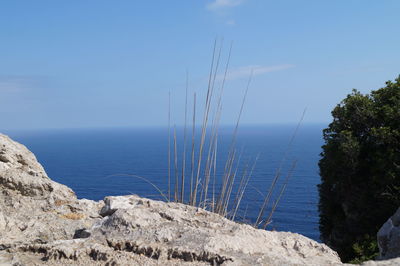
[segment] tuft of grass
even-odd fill
[[[182,156],[181,161],[181,167],[179,167],[178,144],[176,125],[171,131],[171,93],[168,94],[168,172],[167,177],[168,189],[167,194],[146,178],[137,175],[125,174],[118,174],[141,179],[155,188],[166,202],[173,201],[205,209],[213,212],[232,220],[236,220],[241,217],[243,222],[250,223],[246,218],[248,204],[241,216],[239,214],[240,207],[248,187],[252,188],[259,194],[262,201],[254,227],[266,228],[272,221],[273,215],[282,197],[295,168],[297,161],[293,162],[279,190],[276,198],[270,206],[275,191],[289,152],[304,116],[304,112],[290,140],[283,157],[266,194],[249,184],[260,155],[259,153],[254,160],[248,161],[241,169],[241,160],[243,149],[239,154],[236,146],[239,127],[249,89],[253,78],[253,70],[250,71],[248,80],[243,95],[228,151],[227,160],[220,162],[218,150],[219,129],[222,110],[222,100],[231,57],[232,47],[231,43],[223,72],[221,83],[216,94],[217,80],[223,47],[223,42],[216,39],[214,43],[202,120],[200,131],[200,138],[196,141],[196,135],[197,97],[195,92],[193,95],[192,128],[190,159],[190,176],[186,171],[187,165],[188,135],[187,130],[189,77],[188,70],[186,74],[185,101]],[[221,185],[217,185],[217,164],[224,165],[220,181]],[[185,193],[185,186],[189,186],[189,192]],[[174,181],[174,188],[172,189],[172,177]],[[189,198],[184,198],[187,193]],[[190,178],[189,182],[185,182]]]
[[[176,131],[175,126],[173,134],[175,180],[174,201],[206,209],[233,220],[237,219],[240,207],[259,157],[259,154],[252,163],[247,163],[244,168],[240,170],[242,152],[238,153],[236,146],[239,127],[246,100],[253,76],[253,69],[249,74],[249,78],[246,86],[233,132],[226,161],[221,163],[225,166],[220,181],[221,185],[217,187],[218,142],[220,121],[222,109],[222,99],[232,51],[232,43],[231,43],[220,86],[216,94],[217,78],[221,61],[223,42],[216,39],[213,48],[202,121],[200,129],[200,137],[196,146],[195,138],[196,118],[196,94],[194,94],[192,119],[192,127],[190,175],[189,198],[185,198],[187,133],[188,99],[188,73],[186,73],[185,104],[183,138],[183,146],[181,164],[182,169],[178,170],[178,154]],[[290,149],[304,116],[304,113],[290,141],[283,158],[265,195],[260,192],[263,200],[254,226],[265,229],[270,223],[296,165],[296,161],[293,163],[285,178],[276,198],[269,207],[275,191]],[[169,131],[168,149],[170,157],[171,135]],[[171,169],[171,159],[167,169]],[[170,126],[170,108],[169,110],[169,128]]]

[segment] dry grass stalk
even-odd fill
[[[188,93],[188,79],[189,81],[188,75],[188,71],[186,74],[186,79],[185,98],[185,107],[184,133],[183,153],[182,162],[182,166],[181,185],[181,195],[180,199],[183,204],[184,201],[184,196],[185,178],[186,158],[186,152],[187,132],[187,113]]]
[[[253,69],[249,76],[240,107],[240,109],[232,135],[232,139],[228,151],[228,156],[225,162],[221,180],[221,186],[216,190],[219,125],[222,111],[222,98],[230,61],[232,48],[231,44],[218,97],[214,100],[215,89],[221,57],[222,45],[218,43],[216,38],[214,43],[203,116],[200,130],[201,130],[198,149],[195,144],[196,126],[196,93],[194,93],[192,123],[191,158],[189,205],[201,207],[235,220],[241,203],[259,157],[259,154],[249,170],[249,163],[247,163],[239,179],[237,177],[239,172],[241,155],[237,158],[236,145],[239,125],[253,75]],[[185,199],[186,169],[188,94],[188,74],[186,74],[184,129],[183,139],[182,162],[180,174],[178,172],[178,153],[176,127],[174,126],[173,138],[175,179],[174,194],[174,201],[184,203]],[[271,220],[284,191],[295,164],[288,174],[277,198],[272,205],[268,218],[263,220],[264,215],[282,173],[282,168],[286,160],[287,155],[298,129],[299,124],[289,143],[288,147],[269,188],[267,195],[264,195],[257,189],[264,199],[257,218],[255,226],[261,225],[265,228]],[[170,97],[169,100],[168,123],[168,164],[168,198],[171,199],[171,152]],[[209,188],[212,179],[212,195],[209,199]],[[215,110],[211,107],[216,102]],[[195,155],[196,150],[198,151],[197,159]],[[209,130],[209,120],[212,124]],[[213,115],[211,121],[210,118],[211,113]]]
[[[238,129],[241,117],[246,99],[253,75],[253,70],[251,70],[251,71],[246,88],[242,101],[241,107],[239,113],[234,130],[232,139],[228,155],[228,159],[225,165],[224,176],[223,176],[221,193],[217,202],[217,206],[216,207],[217,213],[221,213],[225,212],[223,211],[225,203],[224,202],[226,198],[226,194],[228,186],[234,161],[235,161],[235,148]]]
[[[287,186],[289,180],[292,175],[297,163],[297,161],[294,161],[292,164],[291,168],[288,172],[283,185],[281,189],[278,197],[273,205],[273,206],[268,217],[265,222],[263,228],[266,229],[266,228],[272,221],[272,217],[275,211],[282,196]]]
[[[268,192],[267,196],[264,199],[263,203],[261,207],[256,221],[254,225],[256,227],[258,227],[262,222],[262,218],[264,215],[266,208],[267,207],[272,195],[272,193],[275,187],[277,182],[281,175],[282,168],[285,163],[287,159],[288,154],[293,144],[294,139],[297,135],[299,128],[304,118],[306,112],[306,108],[302,114],[301,118],[298,123],[294,132],[293,133],[288,145],[285,150],[284,155],[281,161],[273,180]]]
[[[195,164],[194,166],[195,160],[195,134],[196,116],[196,93],[194,93],[193,108],[192,128],[192,143],[191,162],[191,170],[190,189],[190,201],[192,198],[193,186],[194,170]]]
[[[179,184],[178,171],[178,163],[177,152],[178,154],[177,147],[177,141],[176,130],[176,126],[174,125],[173,139],[174,145],[174,161],[175,183],[174,196],[174,200],[175,202],[179,202],[178,189]]]
[[[130,174],[121,173],[119,174],[108,175],[107,178],[112,177],[120,176],[124,176],[133,177],[141,180],[147,183],[152,186],[152,187],[158,191],[159,195],[161,195],[165,201],[169,202],[170,201],[168,197],[167,196],[169,195],[165,195],[161,189],[156,185],[146,178],[138,175]]]
[[[245,192],[248,185],[249,181],[252,176],[254,170],[259,157],[259,154],[258,154],[251,169],[249,174],[247,176],[247,166],[241,179],[237,195],[236,199],[234,204],[235,208],[231,217],[231,220],[235,220],[237,212],[239,208],[240,204]]]
[[[200,173],[202,160],[202,156],[205,139],[206,135],[208,120],[209,113],[210,109],[212,93],[213,88],[212,85],[212,79],[214,71],[215,55],[217,43],[217,40],[215,40],[211,65],[208,86],[206,99],[205,106],[205,110],[203,118],[202,128],[199,150],[199,155],[197,165],[197,171],[195,185],[193,189],[192,197],[190,201],[190,205],[196,206],[197,194],[199,183],[200,177]],[[217,66],[218,66],[219,60],[218,58],[217,62]]]
[[[171,198],[171,157],[171,134],[171,94],[169,91],[168,98],[168,198],[169,202]]]

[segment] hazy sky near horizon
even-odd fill
[[[231,40],[233,48],[223,101],[222,124],[233,124],[239,112],[241,100],[251,68],[254,74],[241,121],[246,124],[287,123],[297,122],[306,107],[305,123],[329,123],[331,109],[354,88],[366,93],[384,86],[385,81],[395,79],[400,73],[400,18],[400,0],[347,0],[325,1],[269,0],[139,1],[71,0],[67,1],[17,0],[0,2],[0,130],[7,129],[156,126],[167,124],[168,94],[171,90],[173,123],[182,124],[184,113],[186,70],[189,74],[189,102],[191,107],[194,91],[198,94],[198,118],[202,111],[213,47],[215,38],[224,38],[220,70],[222,74]]]

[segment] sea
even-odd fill
[[[175,178],[181,179],[184,153],[186,159],[185,166],[185,203],[189,200],[189,190],[191,174],[192,132],[190,127],[186,130],[186,146],[184,128],[177,128],[176,142],[177,168],[175,164],[173,133],[164,127],[147,127],[143,128],[56,129],[48,130],[16,130],[2,132],[28,147],[36,156],[45,169],[50,178],[73,189],[78,197],[95,200],[102,200],[105,196],[134,194],[158,200],[174,195],[173,191]],[[317,186],[320,182],[318,163],[323,142],[322,135],[323,124],[302,124],[296,132],[297,124],[274,125],[240,126],[234,139],[234,127],[224,126],[219,129],[216,155],[215,185],[214,196],[217,197],[229,152],[235,151],[235,159],[231,174],[236,173],[235,177],[236,181],[231,198],[232,206],[240,178],[245,174],[252,173],[235,219],[240,222],[255,223],[261,207],[275,177],[279,176],[266,209],[264,217],[267,218],[277,201],[268,230],[287,231],[299,233],[319,242],[318,191]],[[200,174],[201,179],[209,149],[210,130],[206,135]],[[195,155],[196,165],[199,154],[200,130],[195,130]],[[212,197],[210,191],[207,199]],[[200,183],[199,191],[203,190]]]

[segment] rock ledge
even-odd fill
[[[192,265],[341,265],[340,259],[337,254],[325,245],[316,242],[301,235],[287,232],[274,232],[255,229],[251,226],[232,222],[216,214],[197,208],[177,203],[168,203],[132,196],[107,197],[99,202],[84,199],[78,200],[72,190],[51,180],[31,152],[24,146],[0,134],[0,265]]]

